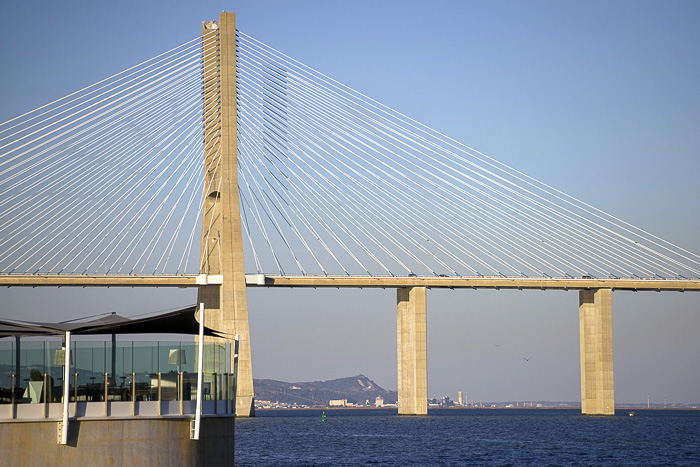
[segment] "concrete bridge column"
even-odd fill
[[[612,318],[612,289],[596,289],[594,290],[584,290],[579,292],[580,336],[581,380],[581,399],[582,413],[588,415],[614,415],[613,343]]]
[[[407,287],[397,289],[397,343],[398,377],[398,409],[400,415],[427,415],[427,380],[426,301],[426,287]]]
[[[254,415],[254,396],[243,248],[240,204],[238,191],[237,138],[237,104],[235,13],[221,12],[218,22],[204,22],[202,26],[204,71],[203,76],[204,131],[204,185],[207,192],[203,206],[200,274],[222,275],[222,284],[202,286],[199,290],[198,303],[203,302],[205,306],[205,324],[228,334],[227,340],[231,343],[235,335],[239,335],[238,370],[236,405],[236,415],[242,417]],[[210,33],[216,28],[219,32],[217,42]],[[205,362],[204,371],[212,371]]]

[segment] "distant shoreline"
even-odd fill
[[[506,407],[502,406],[494,407],[430,407],[429,410],[494,410],[499,409],[504,410],[508,409],[519,410],[527,409],[528,410],[580,410],[581,406],[573,406],[563,407],[555,406],[533,407]],[[255,411],[288,411],[292,410],[296,411],[305,410],[332,410],[336,411],[347,410],[397,410],[397,407],[368,407],[338,406],[330,407],[319,406],[317,407],[299,407],[295,408],[289,407],[283,408],[279,407],[273,408],[256,408]],[[653,407],[619,406],[614,409],[617,410],[658,411],[668,410],[700,411],[700,407]]]

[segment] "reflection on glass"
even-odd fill
[[[75,341],[71,342],[70,394],[71,402],[131,401],[148,401],[163,400],[196,400],[198,344],[190,341],[114,341]],[[19,339],[12,337],[0,339],[0,404],[12,403],[14,386],[14,403],[62,403],[64,380],[65,349],[60,339],[39,340],[35,338]],[[204,374],[203,395],[205,400],[233,399],[230,357],[230,344],[208,343],[204,343]]]

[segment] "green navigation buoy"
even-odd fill
[[[322,421],[326,421],[326,415],[324,410],[322,413]]]

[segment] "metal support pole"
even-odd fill
[[[239,341],[239,336],[240,335],[236,334],[234,339],[233,360],[232,364],[233,366],[233,400],[232,404],[235,412],[237,405],[236,398],[237,398],[238,368],[238,363]]]
[[[178,388],[179,410],[179,414],[182,415],[183,413],[183,373],[178,371]]]
[[[161,415],[162,405],[162,381],[161,372],[157,372],[158,380],[158,397],[157,395],[158,401],[158,412],[157,412],[159,416]]]
[[[12,393],[11,393],[12,415],[12,419],[15,419],[16,415],[15,394],[15,380],[16,378],[15,374],[11,374],[11,389]]]
[[[225,413],[228,414],[229,412],[229,373],[224,373],[222,377],[223,378],[225,379],[224,393],[225,407]],[[223,381],[222,384],[224,384]]]
[[[21,357],[20,353],[21,347],[21,343],[20,336],[15,336],[15,374],[18,382],[21,381],[21,369],[20,365],[21,361]]]
[[[114,381],[116,381],[116,334],[112,334],[111,337],[112,352],[111,355],[111,376]]]
[[[203,347],[204,313],[204,303],[200,303],[199,316],[199,336],[198,349],[199,347],[198,362],[197,389],[197,396],[195,417],[191,431],[191,439],[198,440],[199,438],[201,417],[202,403],[202,391],[203,373],[202,369],[203,361]]]
[[[59,444],[66,445],[68,437],[69,410],[70,394],[69,381],[70,383],[70,339],[71,335],[70,331],[66,331],[65,339],[64,362],[64,370],[63,405],[63,414],[60,429],[60,435]],[[77,403],[77,397],[76,399],[76,405]]]
[[[135,373],[132,372],[131,377],[132,375],[132,383],[131,381],[132,391],[131,397],[132,403],[132,416],[135,416],[136,414],[135,406],[136,402],[136,390]]]
[[[44,410],[43,411],[43,418],[47,418],[48,404],[47,400],[48,396],[47,385],[48,380],[48,376],[45,372],[43,375],[43,386],[42,390],[43,406]]]
[[[219,398],[218,391],[218,373],[214,372],[213,375],[213,398],[212,396],[214,403],[214,413],[217,414],[218,412],[218,402]]]
[[[107,417],[108,415],[108,373],[104,373],[104,395],[103,393],[104,399],[104,416]]]

